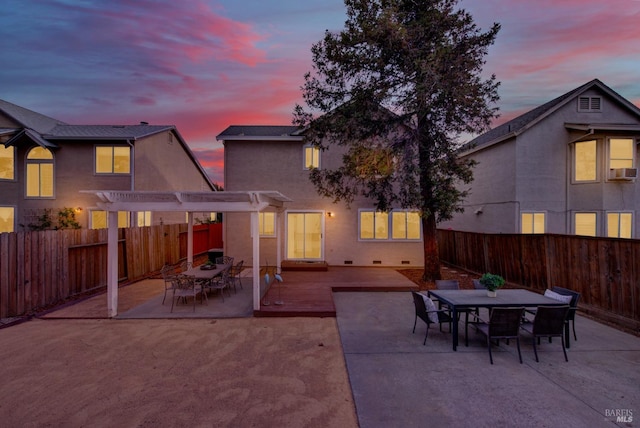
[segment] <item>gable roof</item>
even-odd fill
[[[159,133],[177,129],[172,125],[154,125],[142,124],[138,125],[58,125],[42,137],[50,140],[63,139],[67,140],[78,139],[86,139],[133,140],[139,139]]]
[[[508,139],[515,137],[550,115],[583,93],[593,88],[597,88],[611,97],[640,118],[640,108],[639,108],[597,79],[595,79],[581,86],[558,97],[503,124],[477,137],[462,147],[461,152],[465,152],[495,144]]]
[[[57,126],[65,123],[61,121],[41,114],[0,99],[0,112],[3,113],[21,125],[21,127],[33,129],[35,131],[41,134],[46,133]]]
[[[301,128],[294,126],[287,126],[277,125],[273,126],[257,125],[232,125],[227,128],[215,138],[218,140],[227,141],[240,140],[281,141],[285,140],[298,141],[302,141]]]

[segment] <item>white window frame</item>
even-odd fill
[[[579,236],[591,236],[593,237],[598,236],[598,232],[599,228],[598,229],[599,218],[598,213],[594,211],[577,211],[573,212],[572,224],[573,234]],[[576,228],[577,220],[576,222],[576,217],[581,214],[593,214],[595,217],[594,234],[592,235],[578,235]]]
[[[52,151],[45,147],[40,146],[36,146],[29,149],[25,155],[24,190],[25,199],[55,199],[56,191],[55,157]],[[39,196],[32,195],[28,195],[29,177],[29,165],[38,165],[39,173],[38,182]],[[52,185],[51,195],[42,196],[42,165],[48,165],[51,164],[51,187]],[[45,150],[52,155],[50,159],[29,159],[29,156],[32,151],[39,148]]]
[[[599,170],[598,166],[600,162],[599,161],[598,142],[597,138],[592,140],[588,140],[577,142],[573,144],[572,156],[572,160],[573,168],[571,179],[573,184],[591,183],[598,182],[599,176]],[[595,179],[577,179],[576,175],[577,173],[577,163],[578,165],[577,149],[579,144],[591,143],[592,141],[595,145],[595,164],[594,168],[595,172]]]
[[[542,234],[546,233],[547,229],[547,211],[521,211],[520,216],[520,234]],[[531,226],[532,232],[524,232],[523,230],[524,228],[523,215],[532,215],[532,222]],[[543,216],[543,231],[535,231],[535,218],[538,214]]]
[[[16,181],[16,150],[14,146],[4,147],[4,145],[2,145],[1,147],[0,145],[0,150],[3,150],[11,153],[11,177],[6,178],[0,177],[0,181]]]
[[[126,176],[131,175],[132,167],[132,155],[133,151],[131,147],[127,145],[117,144],[99,144],[94,146],[94,160],[93,169],[95,175],[107,175]],[[114,150],[116,147],[121,148],[127,148],[129,151],[129,163],[128,172],[116,172],[114,164],[115,160]],[[98,172],[97,168],[98,156],[97,154],[98,148],[111,148],[111,168],[110,172]]]
[[[624,168],[636,168],[636,161],[635,157],[636,151],[636,140],[632,137],[622,136],[620,137],[608,137],[606,141],[607,141],[606,150],[606,155],[608,170],[613,168],[615,168],[611,166],[611,140],[630,140],[632,148],[631,155],[631,159],[615,159],[618,160],[631,160],[631,166],[625,167]]]
[[[633,211],[606,211],[606,218],[605,222],[606,226],[606,236],[611,237],[625,239],[633,239],[634,235],[634,222],[635,220]],[[631,226],[630,237],[620,237],[620,217],[624,214],[629,214],[631,217],[631,223],[630,221]],[[616,236],[611,236],[609,229],[609,215],[613,214],[618,215],[618,228]]]
[[[270,211],[266,211],[262,212],[259,212],[259,234],[260,238],[276,238],[277,234],[277,225],[276,223],[277,213]],[[269,234],[264,232],[265,228],[265,222],[267,221],[267,217],[271,217],[272,214],[272,222],[273,222],[272,227],[273,233]],[[265,216],[265,214],[271,214],[270,216]]]
[[[305,144],[303,147],[303,157],[302,155],[303,169],[305,170],[309,170],[313,168],[317,169],[321,169],[321,150],[313,145],[311,144]],[[312,150],[312,159],[311,166],[307,164],[306,160],[307,158],[307,150]],[[314,158],[313,154],[317,154],[317,159]]]
[[[421,242],[423,234],[422,227],[420,223],[420,236],[417,238],[393,238],[394,233],[393,226],[393,213],[397,213],[402,212],[406,213],[413,212],[417,212],[414,210],[409,210],[399,209],[386,212],[377,211],[373,209],[358,209],[358,241],[363,242]],[[362,214],[369,213],[374,215],[374,238],[362,238]],[[382,238],[376,237],[376,222],[380,215],[386,215],[386,237]]]

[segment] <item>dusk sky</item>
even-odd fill
[[[214,181],[222,184],[222,146],[214,138],[229,125],[290,125],[295,102],[300,103],[304,72],[311,70],[311,45],[321,39],[325,30],[341,31],[346,17],[343,0],[35,0],[4,0],[0,23],[0,98],[71,124],[136,124],[143,120],[155,125],[175,125]],[[486,59],[485,73],[495,73],[500,83],[499,124],[596,78],[640,107],[640,0],[462,0],[459,5],[471,13],[480,29],[487,30],[494,21],[503,26]]]

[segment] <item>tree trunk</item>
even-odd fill
[[[439,253],[436,231],[436,222],[434,213],[422,218],[423,237],[424,259],[424,266],[423,281],[433,281],[437,279],[441,279]]]

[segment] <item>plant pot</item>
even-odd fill
[[[493,298],[497,297],[497,291],[493,291],[487,290],[487,296],[489,297],[493,297]]]

